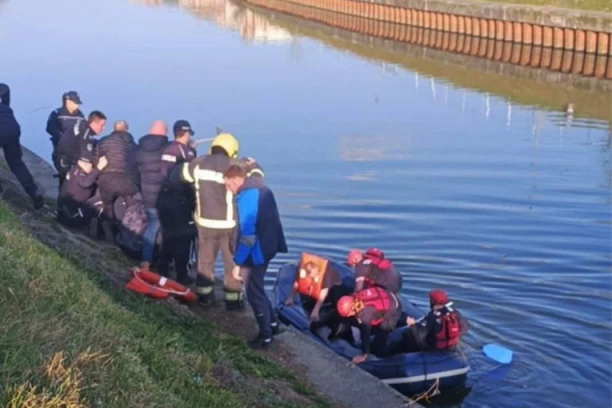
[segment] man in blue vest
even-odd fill
[[[259,335],[248,343],[250,347],[256,349],[268,348],[271,344],[273,335],[280,333],[280,327],[275,313],[264,289],[264,278],[270,261],[279,253],[284,253],[288,252],[280,217],[273,192],[263,184],[262,177],[248,177],[247,169],[234,163],[224,172],[224,179],[227,189],[234,194],[237,212],[236,240],[234,258],[235,267],[234,272],[235,277],[239,278],[241,272],[245,272],[246,290],[248,301],[251,306],[256,317],[259,328]]]

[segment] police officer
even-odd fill
[[[43,205],[43,197],[38,193],[38,189],[29,170],[22,159],[22,151],[20,143],[21,130],[19,125],[10,106],[10,89],[8,85],[0,83],[0,146],[3,150],[7,164],[26,192],[31,198],[36,209],[40,209]],[[0,182],[0,193],[4,190]]]
[[[137,193],[138,189],[134,181],[134,176],[130,171],[128,160],[136,149],[136,145],[132,135],[128,132],[129,128],[127,122],[123,120],[118,120],[113,127],[113,132],[109,135],[103,138],[98,142],[96,151],[98,159],[104,158],[106,165],[101,171],[97,182],[101,199],[104,205],[104,215],[107,220],[115,220],[113,208],[115,200],[120,197],[130,197]]]
[[[50,139],[54,149],[55,149],[62,135],[67,131],[73,130],[77,124],[85,120],[83,113],[78,109],[82,102],[79,95],[76,91],[68,91],[62,95],[62,106],[52,111],[48,117],[46,131],[51,136]]]
[[[101,111],[92,111],[89,115],[87,121],[81,121],[76,124],[74,128],[70,129],[63,133],[54,152],[54,164],[59,174],[60,180],[60,186],[66,174],[78,161],[89,163],[93,163],[95,159],[94,149],[95,143],[94,137],[102,132],[105,126],[106,121],[106,117]]]
[[[101,208],[99,196],[94,198],[95,188],[95,183],[98,176],[98,170],[92,167],[91,163],[81,162],[73,166],[67,174],[64,182],[62,185],[58,199],[58,213],[57,218],[59,222],[71,227],[82,227],[88,224],[90,220],[97,216],[96,203],[99,210],[103,209]]]
[[[187,120],[177,120],[173,126],[174,140],[162,153],[161,173],[165,178],[158,200],[157,205],[161,225],[162,237],[162,250],[159,269],[162,275],[168,276],[168,263],[173,260],[178,282],[184,285],[189,284],[187,267],[189,260],[191,244],[197,234],[197,230],[193,222],[193,214],[195,207],[195,198],[192,186],[180,182],[181,165],[194,159],[198,153],[191,145],[191,138],[195,133]]]
[[[219,250],[221,250],[224,266],[224,293],[226,308],[230,310],[243,308],[242,283],[231,274],[234,267],[232,251],[233,231],[236,225],[232,192],[226,189],[223,178],[223,174],[231,164],[242,163],[236,159],[239,148],[239,144],[235,137],[228,133],[219,133],[211,144],[209,154],[202,156],[182,165],[181,180],[194,186],[196,198],[196,207],[194,216],[198,231],[198,274],[196,282],[196,291],[198,295],[198,302],[205,306],[211,305],[214,301],[213,287],[214,283],[214,266]]]

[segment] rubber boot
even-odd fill
[[[225,304],[226,310],[231,311],[235,311],[244,309],[244,305],[243,296],[242,292],[232,292],[225,290]]]
[[[215,302],[215,298],[214,291],[212,290],[208,293],[198,293],[197,296],[197,301],[200,306],[207,307],[213,306]],[[196,288],[196,292],[197,292],[199,288]]]

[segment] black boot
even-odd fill
[[[215,301],[214,291],[205,294],[201,293],[197,293],[197,301],[199,305],[205,307],[209,307],[214,305]]]
[[[272,344],[273,343],[273,339],[271,336],[267,338],[264,337],[260,335],[258,335],[258,336],[251,340],[247,342],[248,345],[251,349],[256,350],[265,350],[269,348]]]
[[[38,210],[42,208],[44,204],[44,200],[42,196],[43,195],[38,194],[34,196],[33,195],[32,200],[34,209]]]
[[[279,322],[273,322],[271,325],[272,332],[272,336],[276,336],[281,334],[285,332],[286,330],[281,326]]]
[[[244,305],[243,296],[242,292],[235,292],[225,291],[225,304],[226,310],[231,311],[241,310],[244,309]]]

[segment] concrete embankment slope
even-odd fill
[[[557,8],[452,0],[374,0],[370,1],[346,0],[286,0],[286,2],[329,11],[376,20],[445,32],[468,35],[473,37],[491,39],[555,49],[568,50],[607,57],[612,56],[612,13],[590,12]],[[606,77],[612,80],[612,67],[608,67]]]
[[[296,331],[288,329],[288,332],[279,336],[277,344],[268,356],[279,362],[291,371],[302,373],[313,387],[322,395],[335,402],[338,407],[368,408],[373,407],[396,408],[408,406],[418,408],[419,405],[410,401],[377,379]],[[255,321],[249,312],[227,314],[222,308],[204,309],[195,306],[189,308],[189,312],[215,323],[225,332],[245,337],[247,332],[255,328]],[[54,172],[50,165],[32,152],[24,148],[24,159],[51,208],[57,196],[57,179],[53,178]],[[2,179],[11,179],[14,186],[17,182],[7,169],[4,162],[0,160],[0,175]],[[114,276],[112,281],[121,287],[129,277],[127,271],[120,276]],[[224,292],[220,286],[216,292],[220,295]]]

